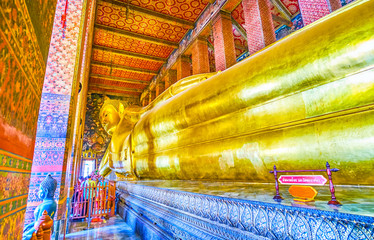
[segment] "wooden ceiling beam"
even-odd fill
[[[234,26],[244,39],[247,41],[247,35],[246,30],[241,26],[243,25],[239,24],[232,16],[231,20],[232,18],[232,22]]]
[[[124,97],[128,97],[137,98],[139,97],[138,93],[134,94],[130,94],[114,92],[110,90],[96,90],[88,89],[88,93],[94,93],[106,95],[120,96]]]
[[[146,70],[148,69],[137,68],[120,65],[107,63],[95,61],[91,61],[91,65],[102,66],[106,67],[110,67],[113,69],[117,69],[126,71],[139,73],[153,75],[157,75],[158,72],[156,71]]]
[[[279,16],[275,15],[272,14],[272,19],[275,21],[280,22],[280,23],[288,26],[292,25],[292,22],[291,21]]]
[[[271,2],[278,11],[282,14],[285,19],[291,21],[292,15],[289,11],[283,4],[280,0],[270,0]]]
[[[168,15],[144,8],[130,4],[117,0],[100,0],[103,2],[110,3],[110,4],[125,8],[129,7],[129,12],[138,13],[142,15],[143,16],[151,17],[151,18],[159,20],[176,25],[182,26],[189,29],[193,29],[194,27],[194,23],[189,21]]]
[[[117,90],[131,92],[135,92],[139,93],[143,92],[143,89],[126,88],[125,87],[113,86],[109,86],[105,84],[91,83],[90,82],[88,87],[91,87],[89,86],[99,88],[106,90]]]
[[[108,80],[122,82],[137,84],[145,85],[145,86],[149,85],[150,81],[139,80],[133,79],[123,78],[111,76],[96,74],[90,74],[90,77],[95,78],[103,79]]]
[[[175,49],[179,47],[179,44],[175,42],[170,41],[149,36],[132,32],[130,31],[125,30],[99,24],[95,24],[95,28],[100,29],[114,33],[130,38],[155,44],[174,48]]]
[[[144,54],[136,53],[118,49],[102,46],[97,45],[93,45],[93,49],[95,49],[103,51],[112,52],[121,55],[125,56],[132,57],[145,60],[161,62],[163,63],[167,61],[167,58],[163,58],[159,57],[146,55]]]

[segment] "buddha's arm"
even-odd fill
[[[106,177],[111,171],[109,164],[110,158],[111,157],[110,150],[110,146],[109,146],[106,151],[100,164],[99,169],[99,174],[104,177]]]

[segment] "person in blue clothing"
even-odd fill
[[[88,212],[90,204],[90,200],[91,202],[91,207],[93,207],[94,199],[95,201],[96,191],[96,182],[91,179],[91,176],[88,176],[88,178],[86,181],[82,182],[81,187],[83,192],[83,196],[85,204],[85,216],[88,216]]]

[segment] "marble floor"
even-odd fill
[[[180,191],[184,191],[217,196],[255,201],[274,203],[298,207],[318,209],[318,210],[331,211],[367,216],[374,217],[374,186],[347,186],[339,185],[335,186],[335,191],[336,197],[342,204],[342,206],[333,206],[326,204],[331,198],[328,184],[324,186],[313,186],[318,192],[314,202],[304,204],[293,201],[293,198],[288,191],[289,185],[280,185],[280,193],[285,199],[281,202],[276,202],[272,199],[275,194],[274,183],[268,183],[228,182],[215,182],[193,181],[169,180],[144,180],[140,181],[135,181],[131,183],[161,188],[165,188]]]
[[[92,239],[99,240],[140,240],[141,238],[137,235],[134,232],[124,221],[120,216],[114,216],[104,223],[91,223],[89,231],[87,228],[87,222],[72,222],[70,233],[66,235],[66,240],[88,240]]]

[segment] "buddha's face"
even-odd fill
[[[120,116],[117,110],[111,105],[106,105],[102,111],[100,118],[102,126],[109,135],[112,135],[116,128],[120,120]]]
[[[47,197],[48,193],[48,191],[42,187],[40,187],[38,193],[38,197],[43,200]]]

